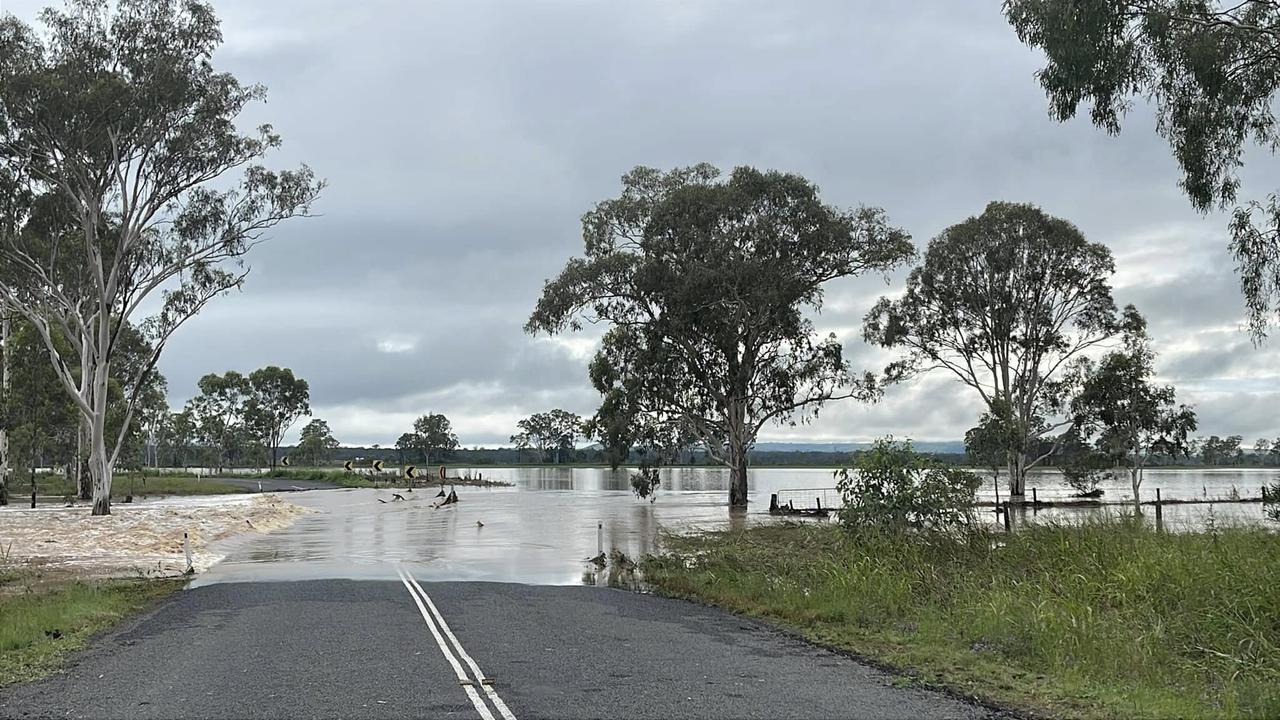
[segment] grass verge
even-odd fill
[[[961,539],[906,537],[852,537],[830,525],[779,525],[667,538],[667,554],[643,561],[644,579],[663,594],[697,600],[773,621],[806,637],[903,670],[912,682],[942,686],[992,703],[1056,717],[1280,717],[1280,537],[1261,529],[1233,528],[1194,534],[1161,534],[1135,522],[1117,519],[1078,526],[1033,525],[1012,535],[978,532]]]
[[[216,479],[163,475],[148,475],[144,477],[132,474],[120,473],[113,477],[112,492],[113,500],[118,501],[131,493],[136,497],[163,495],[204,495],[238,493],[246,492],[243,488],[220,482]],[[42,477],[38,483],[38,494],[46,496],[66,496],[76,494],[77,488],[63,476]],[[29,485],[17,483],[10,487],[10,503],[21,504],[29,495]]]
[[[22,571],[0,570],[0,687],[14,683],[31,681],[60,669],[70,653],[83,647],[94,634],[118,622],[128,615],[147,608],[182,587],[184,580],[130,580],[49,582]]]

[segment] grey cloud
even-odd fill
[[[1162,371],[1203,404],[1206,432],[1280,434],[1272,419],[1217,412],[1234,404],[1251,409],[1260,395],[1236,381],[1278,365],[1273,346],[1255,349],[1235,329],[1242,315],[1220,214],[1200,218],[1177,190],[1177,169],[1146,108],[1135,107],[1117,138],[1098,131],[1084,119],[1052,123],[1034,76],[1041,60],[1018,42],[993,3],[769,2],[392,2],[214,0],[228,38],[217,64],[269,89],[269,101],[244,117],[245,123],[272,122],[286,142],[270,164],[308,163],[331,182],[314,218],[282,225],[252,256],[253,272],[243,292],[217,302],[180,333],[160,362],[180,403],[203,372],[286,364],[311,381],[314,403],[349,442],[390,442],[415,412],[448,407],[465,443],[505,440],[511,415],[557,405],[588,413],[595,401],[581,356],[522,334],[521,326],[545,280],[581,249],[578,219],[595,202],[616,195],[619,175],[638,163],[666,167],[708,160],[725,167],[746,163],[798,172],[817,182],[833,205],[880,205],[924,247],[930,237],[996,199],[1034,202],[1115,249],[1119,263],[1117,300],[1136,303],[1147,314],[1162,353]],[[976,420],[977,404],[961,386],[939,375],[892,390],[878,406],[836,403],[810,426],[769,429],[768,438],[863,439],[888,432],[925,439],[956,439]],[[817,324],[840,333],[855,364],[876,367],[884,354],[862,345],[857,328],[874,298],[901,286],[900,272],[890,287],[873,277],[835,285]],[[1278,161],[1256,152],[1244,176],[1254,196],[1270,191]],[[30,19],[40,0],[5,0],[5,9]]]

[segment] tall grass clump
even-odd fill
[[[667,538],[668,554],[645,561],[645,579],[667,594],[695,598],[784,623],[815,639],[922,672],[927,679],[996,701],[1057,716],[1096,717],[1277,717],[1280,709],[1280,537],[1260,527],[1217,527],[1208,533],[1162,534],[1129,517],[1106,516],[1079,523],[1032,523],[1012,534],[970,523],[905,528],[890,523],[769,525],[738,531]]]

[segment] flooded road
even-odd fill
[[[512,488],[457,487],[460,503],[434,509],[436,488],[329,490],[289,494],[287,500],[317,510],[287,528],[268,535],[242,536],[216,547],[227,558],[196,579],[196,585],[238,581],[323,579],[396,579],[393,563],[402,563],[423,580],[481,580],[553,585],[580,585],[591,569],[586,559],[615,548],[633,559],[656,550],[662,532],[721,528],[766,520],[769,495],[835,487],[832,469],[757,468],[751,471],[751,512],[732,518],[726,506],[727,472],[716,468],[674,468],[667,471],[656,501],[637,500],[630,492],[627,471],[598,468],[536,468],[472,468],[470,473],[514,483]],[[1269,469],[1196,470],[1150,470],[1143,487],[1144,499],[1160,486],[1164,499],[1227,498],[1233,493],[1256,496],[1262,485],[1280,478],[1280,471]],[[1210,513],[1218,524],[1260,521],[1261,505],[1167,505],[1165,525],[1176,530],[1202,527]],[[1070,496],[1056,473],[1039,473],[1028,481],[1043,501]],[[1092,511],[1026,510],[1015,518],[1022,521],[1079,518]],[[1103,485],[1108,501],[1126,500],[1130,494],[1126,478]],[[994,490],[987,485],[979,499],[994,500]],[[395,501],[392,492],[400,492],[407,500]]]

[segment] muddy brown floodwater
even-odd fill
[[[675,468],[667,471],[655,502],[637,500],[629,491],[627,472],[593,468],[473,468],[486,478],[513,482],[509,488],[458,488],[459,504],[435,509],[435,488],[330,490],[290,494],[289,501],[318,511],[268,535],[239,536],[213,546],[226,559],[196,578],[196,584],[238,581],[337,578],[396,579],[395,563],[411,567],[416,578],[434,580],[484,580],[547,584],[579,584],[590,571],[587,559],[615,548],[634,559],[656,549],[663,531],[724,528],[734,523],[765,521],[770,493],[799,491],[802,497],[835,484],[832,469],[757,468],[751,473],[751,510],[744,516],[731,516],[726,506],[727,472],[714,468]],[[1232,494],[1257,495],[1261,486],[1280,477],[1276,470],[1152,471],[1143,487],[1144,497],[1160,486],[1166,499],[1227,498]],[[1211,513],[1216,522],[1260,522],[1260,505],[1225,504],[1166,506],[1166,526],[1192,529],[1201,526]],[[1043,501],[1069,495],[1056,473],[1040,473],[1028,480]],[[1059,509],[1025,513],[1023,520],[1080,518],[1085,512]],[[1119,501],[1129,497],[1127,480],[1104,485],[1106,500]],[[987,486],[979,499],[993,499],[993,491]],[[399,492],[406,500],[395,500],[392,493]]]

